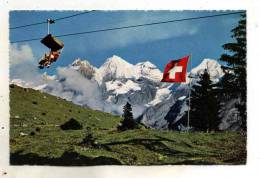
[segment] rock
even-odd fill
[[[20,132],[20,134],[18,135],[22,136],[26,136],[29,135],[23,132]]]

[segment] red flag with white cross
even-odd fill
[[[173,82],[177,83],[186,82],[186,78],[187,68],[188,61],[190,56],[186,56],[178,60],[173,60],[169,62],[166,66],[164,70],[163,76],[163,80],[162,78],[161,82]]]

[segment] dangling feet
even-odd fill
[[[56,62],[60,55],[60,51],[52,51],[48,54],[45,53],[43,58],[39,61],[39,68],[42,69],[45,67],[49,68],[51,64],[51,63]]]
[[[39,66],[37,66],[41,69],[43,69],[45,67],[49,68],[51,63],[51,62],[49,57],[50,56],[45,53],[43,58],[39,61]]]

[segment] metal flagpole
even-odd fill
[[[49,27],[50,23],[50,19],[47,19],[47,34],[50,34]]]
[[[189,131],[190,125],[190,102],[191,88],[191,80],[192,76],[191,78],[192,63],[192,56],[190,53],[190,72],[189,77],[190,81],[189,82],[189,95],[188,93],[189,97],[189,101],[188,114],[187,127]]]

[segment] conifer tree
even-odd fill
[[[206,69],[203,74],[200,74],[199,79],[199,81],[194,85],[193,86],[191,92],[191,101],[190,120],[190,124],[195,130],[206,131],[214,131],[218,130],[218,125],[220,124],[219,111],[219,105],[220,107],[219,101],[217,95],[217,91],[215,88],[215,86],[210,79],[210,77]]]
[[[242,13],[238,26],[231,30],[232,34],[232,38],[234,39],[234,42],[228,43],[223,45],[223,48],[228,52],[220,57],[220,61],[224,62],[222,68],[225,74],[221,81],[220,85],[222,85],[224,100],[236,99],[238,97],[239,101],[236,107],[238,110],[241,119],[242,127],[246,131],[246,119],[247,115],[246,110],[246,91],[247,87],[246,82],[246,15]]]
[[[121,130],[135,129],[137,126],[137,124],[133,118],[132,109],[131,104],[127,102],[123,109],[123,119],[124,117],[123,121],[122,121],[120,126],[118,126],[118,129]]]

